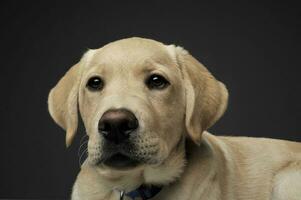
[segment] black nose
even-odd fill
[[[134,114],[131,112],[125,109],[115,109],[113,110],[109,110],[104,113],[101,118],[99,122],[98,127],[99,132],[103,135],[105,139],[114,143],[117,144],[121,143],[128,139],[131,133],[138,128],[138,121]]]

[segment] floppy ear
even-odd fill
[[[86,64],[88,56],[92,50],[89,50],[82,58],[80,62],[71,67],[67,72],[50,92],[48,98],[48,108],[51,116],[57,124],[63,128],[66,132],[66,147],[70,146],[75,135],[77,130],[78,124],[78,100],[79,86],[80,84],[82,71]]]
[[[223,114],[227,106],[228,98],[228,93],[226,88],[224,84],[214,78],[208,70],[185,50],[180,47],[174,47],[176,51],[177,60],[181,68],[185,87],[186,97],[186,114],[185,123],[187,131],[189,135],[194,142],[198,144],[201,142],[201,137],[202,133],[213,125]]]

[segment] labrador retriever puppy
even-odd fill
[[[227,106],[228,93],[224,84],[214,78],[207,69],[184,49],[174,45],[165,45],[154,40],[139,38],[127,38],[110,43],[101,48],[87,51],[78,63],[70,69],[50,92],[48,101],[50,114],[57,124],[66,130],[66,146],[70,145],[76,133],[79,113],[82,117],[88,137],[88,157],[84,163],[73,187],[72,200],[108,200],[131,199],[173,200],[301,200],[301,143],[273,139],[241,137],[217,137],[205,131],[222,116]]]

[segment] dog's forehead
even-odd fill
[[[153,40],[140,38],[129,38],[127,39],[119,40],[108,44],[101,48],[95,51],[93,56],[92,63],[97,64],[104,64],[121,66],[136,65],[142,64],[148,61],[157,62],[163,64],[167,64],[175,61],[172,56],[164,44]]]

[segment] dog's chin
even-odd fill
[[[120,153],[116,153],[118,154],[113,155],[108,158],[107,158],[100,163],[107,167],[118,170],[126,170],[137,167],[138,166],[142,163],[139,161],[130,157]]]

